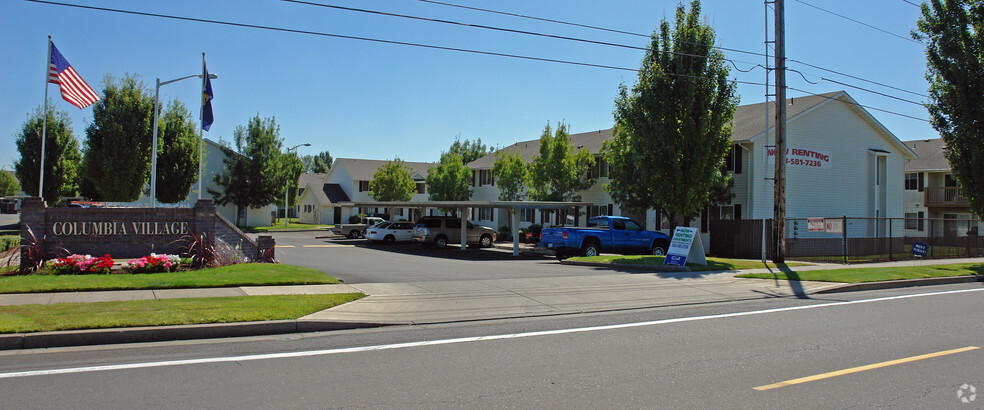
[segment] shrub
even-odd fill
[[[89,255],[81,255],[73,254],[68,256],[51,260],[52,267],[49,273],[56,275],[101,274],[109,274],[113,265],[113,259],[107,254],[102,257],[94,258]]]
[[[158,273],[174,271],[178,266],[182,259],[177,255],[159,255],[152,253],[148,256],[132,259],[127,262],[126,269],[131,273],[139,274],[144,273]]]
[[[0,238],[0,253],[8,250],[17,248],[20,244],[20,239],[19,235],[2,235]]]
[[[532,224],[528,227],[529,241],[532,243],[538,243],[541,230],[542,230],[542,226],[538,224]]]

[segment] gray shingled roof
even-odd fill
[[[766,115],[773,119],[775,110],[773,103],[763,103],[745,105],[737,107],[732,124],[733,128],[732,140],[737,141],[746,141],[764,132],[766,125]],[[824,102],[844,93],[842,90],[828,93],[788,99],[787,112],[787,118],[791,119]],[[594,153],[600,152],[603,141],[611,138],[613,129],[608,129],[570,135],[571,142],[578,148],[583,147]],[[539,139],[515,143],[500,150],[512,150],[517,152],[527,161],[531,161],[534,156],[538,154],[539,146]],[[494,153],[467,164],[471,169],[491,169],[496,158]],[[770,122],[770,128],[775,125]]]
[[[371,180],[380,166],[387,164],[391,160],[375,160],[365,159],[337,158],[333,164],[333,168],[336,166],[341,165],[349,172],[351,177],[355,180]],[[411,162],[405,160],[403,164],[411,168],[411,174],[418,173],[426,179],[428,168],[438,165],[437,163]]]
[[[936,139],[916,140],[904,142],[919,158],[906,161],[905,166],[905,171],[911,172],[920,171],[949,171],[951,167],[945,156],[945,142],[941,139]]]

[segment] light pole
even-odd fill
[[[159,113],[159,90],[161,86],[190,78],[202,78],[201,74],[182,77],[169,81],[161,82],[159,78],[156,79],[154,112],[153,125],[152,162],[152,170],[150,192],[151,209],[156,207],[156,185],[157,151],[157,137]],[[208,78],[213,79],[219,78],[215,73],[210,73]]]
[[[290,182],[288,179],[285,189],[285,196],[284,211],[285,209],[284,226],[286,227],[288,226],[289,212],[288,200],[289,196],[289,190]],[[287,149],[287,155],[289,155],[291,151],[296,149],[301,146],[308,147],[312,145],[309,143],[305,143],[303,144],[299,144],[294,146]]]

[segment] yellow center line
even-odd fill
[[[303,245],[300,247],[307,248],[322,248],[341,247],[351,247],[355,245],[351,245],[329,244],[324,244],[322,245]]]
[[[296,246],[292,245],[276,245],[277,248],[293,248]]]
[[[830,378],[870,370],[927,359],[980,349],[980,347],[974,346],[968,346],[968,347],[926,354],[899,359],[856,367],[789,380],[777,383],[762,386],[754,387],[755,390],[762,391],[798,384]]]

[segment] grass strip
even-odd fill
[[[685,265],[693,271],[706,271],[769,268],[777,268],[776,264],[772,262],[768,262],[764,263],[756,260],[732,259],[707,257],[707,266],[689,263]],[[567,259],[571,261],[603,263],[630,264],[648,266],[662,265],[665,257],[661,256],[643,255],[602,255],[591,257],[574,257]],[[801,263],[788,263],[779,265],[778,267],[803,266],[807,264]]]
[[[308,224],[297,222],[298,220],[294,218],[291,219],[287,227],[284,227],[284,223],[282,218],[278,218],[276,223],[270,226],[260,227],[251,227],[239,228],[245,232],[253,233],[276,232],[302,231],[317,230],[326,230],[334,225],[316,224]]]
[[[362,293],[337,294],[256,296],[124,301],[112,302],[6,306],[0,307],[0,333],[20,333],[65,330],[220,323],[296,319],[306,315],[364,297]]]
[[[973,275],[984,275],[984,264],[953,264],[918,266],[882,268],[853,268],[830,270],[802,271],[798,272],[793,271],[785,272],[742,274],[735,276],[741,278],[752,278],[786,280],[835,282],[852,283],[913,279]]]
[[[330,284],[340,283],[337,279],[314,269],[282,264],[254,264],[238,264],[193,271],[147,274],[72,275],[42,275],[8,276],[0,277],[0,293],[25,293],[114,290],[201,288],[243,286]]]

